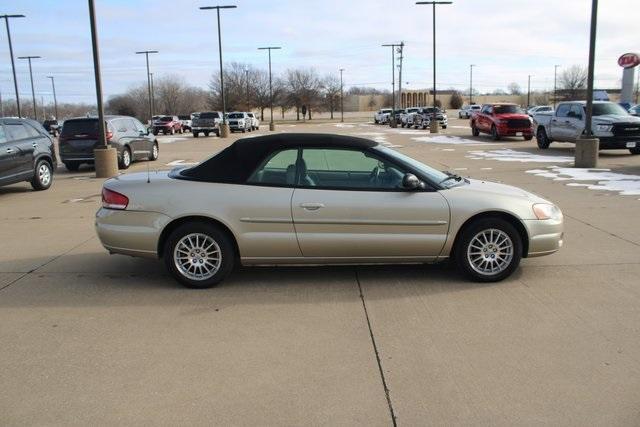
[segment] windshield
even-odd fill
[[[451,175],[439,171],[397,151],[383,146],[376,146],[374,150],[381,152],[398,161],[399,163],[407,165],[414,169],[434,183],[441,183]],[[457,181],[452,179],[440,184],[446,188],[450,188],[465,182],[463,180]]]
[[[384,109],[379,111],[381,111],[381,113],[389,113],[392,111],[389,109]]]
[[[212,119],[219,118],[219,114],[216,112],[203,112],[198,115],[197,118],[204,119]]]
[[[159,121],[164,122],[169,122],[173,120],[173,117],[169,116],[164,116],[160,118]]]
[[[190,116],[186,115],[182,115],[177,117],[181,120],[190,120]]]
[[[617,104],[611,103],[593,103],[593,116],[612,115],[617,115],[628,116],[629,114],[623,107]]]
[[[229,114],[228,117],[229,118],[237,119],[244,118],[244,117],[243,113],[231,113],[233,114]]]
[[[519,114],[524,114],[524,111],[519,107],[515,105],[495,105],[494,108],[494,112],[497,114],[512,114],[510,113]]]

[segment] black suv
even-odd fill
[[[46,131],[38,122],[29,119],[7,118],[0,118],[0,186],[26,181],[30,182],[34,190],[45,190],[51,187],[56,160],[53,141]]]
[[[117,149],[119,167],[126,170],[133,160],[148,160],[153,161],[158,158],[159,149],[157,140],[142,123],[133,117],[123,116],[105,116],[106,136],[110,146]],[[77,171],[80,165],[84,163],[93,164],[95,160],[94,155],[94,150],[98,145],[98,118],[92,117],[90,118],[76,118],[65,120],[58,142],[61,161],[65,164],[66,168],[71,171]]]
[[[49,119],[51,120],[45,120],[42,124],[42,125],[46,131],[47,130],[50,134],[54,136],[54,137],[59,135],[60,131],[60,126],[57,120],[53,119]]]

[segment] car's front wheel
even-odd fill
[[[163,253],[165,264],[168,270],[175,279],[186,287],[203,289],[213,287],[228,276],[232,270],[235,262],[235,255],[232,242],[227,234],[214,225],[202,222],[185,223],[175,229],[167,239]]]
[[[156,142],[154,142],[152,149],[149,156],[149,161],[154,161],[158,159],[159,155],[159,150],[158,143]]]
[[[550,145],[551,142],[548,137],[544,128],[540,127],[537,131],[536,136],[537,141],[537,145],[539,149],[548,149]]]
[[[471,126],[472,131],[472,135],[476,137],[479,136],[480,133],[478,129],[475,124],[476,123],[472,123]]]
[[[493,125],[491,129],[491,131],[492,139],[498,141],[496,140],[500,140],[500,136],[495,125]]]
[[[502,280],[511,275],[519,265],[522,254],[522,240],[516,228],[505,220],[498,218],[487,218],[476,221],[462,231],[455,253],[456,263],[466,276],[476,281],[483,282],[493,282]]]
[[[634,155],[640,155],[640,147],[629,148],[630,153]]]
[[[32,188],[37,191],[47,190],[52,184],[53,174],[51,165],[45,160],[40,160],[36,165],[33,178],[32,177],[31,184]]]
[[[131,152],[129,148],[125,147],[122,152],[121,159],[120,157],[119,164],[119,168],[122,169],[128,169],[131,163]]]

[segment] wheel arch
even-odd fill
[[[497,218],[505,220],[514,226],[521,238],[522,242],[522,257],[525,258],[528,256],[529,244],[529,236],[527,231],[521,220],[514,215],[503,211],[485,211],[474,215],[467,219],[458,230],[451,249],[450,258],[454,257],[460,243],[461,237],[464,231],[474,223],[477,221],[484,219],[492,219]]]
[[[167,239],[172,232],[178,227],[184,224],[192,222],[200,222],[216,226],[224,232],[232,241],[234,248],[235,255],[239,257],[240,253],[236,237],[229,227],[221,221],[207,216],[199,215],[190,215],[174,219],[168,223],[163,229],[158,240],[157,249],[158,258],[162,258],[164,254],[164,247]]]
[[[51,168],[52,173],[55,173],[55,167],[53,159],[51,155],[46,153],[42,153],[35,157],[33,165],[34,171],[36,166],[40,160],[44,160],[48,162]]]

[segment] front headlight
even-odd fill
[[[598,124],[597,126],[596,124],[596,129],[599,131],[605,132],[609,132],[611,131],[613,126],[609,124]]]
[[[549,220],[547,219],[561,220],[563,217],[561,210],[556,206],[552,204],[541,203],[537,204],[534,204],[532,208],[535,215],[539,220]]]

